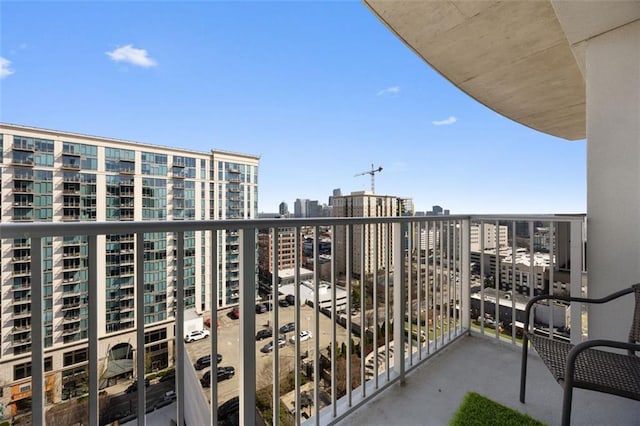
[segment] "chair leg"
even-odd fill
[[[520,402],[525,404],[526,377],[527,370],[528,344],[528,340],[526,332],[523,337],[522,356],[521,366],[520,389]]]
[[[562,418],[561,422],[562,426],[570,426],[571,412],[572,406],[573,379],[565,382],[564,387],[563,401],[562,414]]]

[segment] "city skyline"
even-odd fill
[[[1,122],[205,151],[213,148],[260,155],[260,212],[277,211],[281,200],[290,204],[297,198],[325,200],[335,187],[347,193],[370,189],[368,176],[353,177],[374,164],[385,169],[376,176],[376,193],[412,197],[417,211],[428,210],[433,203],[446,206],[454,213],[584,213],[586,206],[586,142],[568,142],[533,131],[498,115],[462,93],[422,61],[376,19],[362,3],[151,3],[85,4],[55,3],[3,3],[0,72]]]

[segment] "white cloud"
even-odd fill
[[[432,124],[436,126],[449,125],[456,123],[457,119],[455,116],[449,116],[447,119],[441,120],[432,121]]]
[[[377,92],[377,96],[387,95],[387,94],[391,95],[395,95],[399,93],[400,91],[400,87],[398,86],[390,86],[390,87],[380,90]]]
[[[106,53],[110,58],[116,62],[123,62],[128,63],[146,68],[152,67],[157,65],[156,61],[148,56],[148,52],[144,49],[138,49],[129,44],[125,46],[119,47],[112,51]]]
[[[0,57],[0,79],[3,79],[15,73],[14,72],[10,67],[11,63],[11,62],[3,57]]]

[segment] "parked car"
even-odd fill
[[[268,338],[272,337],[273,333],[272,329],[270,327],[269,329],[265,329],[259,330],[256,334],[256,339],[257,341]]]
[[[195,365],[194,363],[194,367],[196,370],[200,370],[211,365],[211,357],[210,355],[206,355],[197,359]],[[217,354],[217,361],[218,365],[220,363],[222,359],[222,355],[221,354]]]
[[[282,299],[281,298],[278,302],[281,307],[286,307],[291,306],[285,298]]]
[[[256,308],[256,314],[261,314],[266,312],[267,310],[267,306],[266,308],[263,304],[259,303],[260,304],[256,304],[255,310]]]
[[[272,351],[273,349],[274,342],[272,341],[271,341],[261,348],[260,351],[263,353],[268,353]],[[278,346],[281,347],[285,345],[286,343],[286,341],[284,339],[280,338],[278,340]]]
[[[164,375],[159,379],[160,382],[171,381],[175,380],[175,369],[171,369]]]
[[[126,388],[125,393],[129,393],[136,392],[137,390],[137,384],[138,384],[137,380],[135,380]],[[149,379],[145,378],[144,380],[145,384],[145,387],[149,387],[150,385]]]
[[[279,333],[286,333],[295,330],[295,323],[293,322],[289,322],[280,327],[279,331],[281,332]]]
[[[289,294],[285,296],[285,300],[290,304],[288,305],[294,305],[295,303],[295,297],[296,296]]]
[[[176,400],[176,394],[174,390],[171,390],[164,393],[162,400],[165,401],[172,401]]]
[[[235,375],[235,371],[234,367],[230,366],[224,367],[218,367],[216,371],[217,371],[217,381],[219,382],[224,380],[229,379]],[[202,387],[211,387],[211,370],[208,370],[203,376],[200,380]]]
[[[300,334],[300,342],[302,342],[308,340],[312,338],[312,333],[309,331],[301,331]],[[296,337],[295,339],[295,335],[291,337],[290,340],[291,343],[295,343]]]
[[[272,302],[266,301],[267,302],[263,302],[263,305],[267,311],[269,311],[273,310],[273,306]]]
[[[190,331],[190,332],[186,334],[184,339],[186,343],[189,343],[194,341],[203,339],[209,337],[210,333],[206,330],[197,330],[193,331]]]
[[[239,415],[239,398],[240,397],[236,396],[225,402],[218,407],[218,411],[217,413],[219,421],[222,421],[233,415]]]
[[[240,315],[239,311],[239,307],[235,306],[229,314],[229,316],[233,319],[239,319]]]

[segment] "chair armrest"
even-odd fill
[[[600,304],[605,303],[618,298],[622,296],[633,292],[635,287],[640,286],[640,284],[635,284],[633,286],[620,290],[609,295],[598,299],[577,297],[571,297],[556,295],[542,295],[536,296],[529,300],[525,309],[525,322],[524,329],[525,333],[529,331],[530,312],[533,305],[543,300],[558,300],[568,302],[574,302]]]
[[[640,351],[640,344],[602,339],[597,339],[595,340],[585,341],[573,347],[568,354],[566,362],[565,377],[565,384],[568,380],[572,380],[575,369],[575,362],[580,353],[586,350],[597,346],[621,349],[625,349],[629,352],[629,356],[634,356],[633,351]]]

